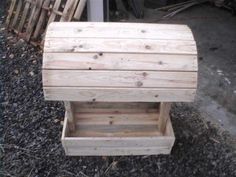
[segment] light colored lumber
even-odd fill
[[[55,2],[52,10],[48,21],[47,26],[52,22],[55,20],[57,13],[56,15],[55,11],[58,11],[59,8],[61,3],[61,0],[56,0]]]
[[[74,87],[44,87],[44,96],[46,100],[55,100],[78,101],[89,101],[94,102],[92,101],[101,102],[137,102],[135,101],[144,102],[179,102],[183,101],[188,102],[193,101],[196,94],[196,89],[187,89],[153,88],[106,88]]]
[[[159,136],[163,134],[159,131],[159,130],[157,125],[77,125],[76,128],[77,131],[73,131],[75,132],[71,133],[71,136],[78,137],[134,137],[138,136],[142,137],[149,136]]]
[[[43,86],[58,87],[60,86],[65,87],[100,87],[130,87],[151,88],[155,87],[168,88],[196,88],[197,72],[170,72],[148,71],[97,71],[93,70],[89,71],[71,70],[43,70]]]
[[[114,39],[92,38],[71,38],[64,37],[60,38],[46,38],[44,48],[44,52],[50,52],[57,53],[61,52],[65,53],[78,52],[100,52],[123,53],[151,53],[168,54],[166,53],[173,54],[197,54],[196,45],[194,41],[170,40],[162,40],[140,39]]]
[[[78,5],[74,14],[74,19],[78,20],[79,21],[83,12],[84,9],[87,2],[87,0],[80,0]]]
[[[156,24],[152,24],[146,23],[147,24],[133,23],[118,23],[110,22],[102,23],[86,22],[82,22],[78,23],[78,22],[63,23],[53,22],[48,28],[47,34],[47,38],[65,37],[72,38],[108,38],[115,39],[113,38],[128,39],[148,39],[181,40],[187,40],[194,41],[191,31],[187,26],[183,25]]]
[[[68,120],[68,122],[69,130],[73,132],[74,130],[75,132],[75,123],[74,112],[74,108],[72,103],[68,101],[64,101],[65,111],[66,116]]]
[[[87,147],[83,148],[69,148],[66,153],[69,156],[110,156],[132,155],[150,155],[165,154],[169,154],[171,150],[170,148],[162,147],[164,148],[156,147],[149,147],[145,148],[141,147],[108,147],[110,148],[99,147],[93,148],[95,147]]]
[[[119,113],[113,112],[115,113],[98,113],[96,112],[92,113],[88,112],[84,113],[79,113],[75,114],[75,117],[77,125],[123,125],[153,125],[157,124],[159,115],[158,116],[157,110],[156,112],[150,113],[122,113],[124,112]]]
[[[43,69],[75,69],[82,70],[86,69],[99,70],[149,70],[177,71],[197,71],[197,55],[179,55],[157,54],[148,54],[116,53],[103,53],[102,55],[98,53],[44,53],[43,56],[44,59],[43,64]]]
[[[167,124],[167,128],[172,131],[165,132],[165,136],[135,137],[70,137],[72,136],[62,134],[62,143],[67,155],[107,155],[141,155],[164,154],[169,154],[172,146],[173,146],[175,138],[173,132],[172,126],[170,121],[168,118]],[[67,123],[67,119],[65,119],[63,133],[67,131],[65,126]]]
[[[166,128],[168,119],[169,119],[169,115],[171,107],[171,103],[169,102],[161,102],[160,105],[160,113],[158,125],[159,125],[160,132],[163,132],[164,133]]]
[[[155,146],[164,147],[172,145],[172,141],[174,140],[173,134],[168,136],[162,136],[142,137],[67,137],[69,136],[64,137],[65,143],[65,145],[67,145],[71,147],[76,147],[80,148],[81,147],[90,147],[88,146],[97,147],[153,147]]]

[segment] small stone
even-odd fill
[[[17,74],[19,73],[19,70],[15,69],[17,70],[14,70],[14,73]]]
[[[2,59],[5,59],[6,58],[5,54],[3,57],[2,55]]]
[[[54,123],[57,123],[61,120],[58,119],[54,119]]]
[[[34,76],[34,72],[32,70],[29,74],[32,76]]]
[[[10,54],[9,57],[9,58],[13,59],[14,58],[14,54]]]

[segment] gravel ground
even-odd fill
[[[38,49],[31,46],[18,39],[6,31],[3,24],[4,20],[3,14],[0,15],[0,90],[2,120],[0,123],[0,130],[1,140],[0,149],[1,155],[0,160],[1,164],[0,175],[4,176],[35,177],[65,177],[63,176],[72,177],[76,176],[87,177],[113,176],[116,177],[126,176],[145,177],[151,176],[166,177],[189,177],[196,176],[213,177],[220,176],[231,177],[236,176],[236,165],[235,140],[226,132],[221,130],[217,126],[206,121],[191,105],[183,104],[176,104],[172,106],[171,117],[176,137],[176,141],[171,154],[172,155],[145,156],[105,157],[66,157],[63,150],[60,140],[64,110],[61,102],[44,102],[41,77],[42,52]]]

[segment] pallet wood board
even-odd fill
[[[84,8],[87,1],[82,0],[81,4],[79,0],[67,0],[69,1],[53,0],[12,0],[9,8],[8,15],[6,21],[6,25],[8,29],[13,31],[21,37],[27,41],[33,44],[38,46],[43,45],[44,36],[48,25],[55,20],[60,21],[70,21],[74,20],[79,21]],[[73,17],[76,12],[76,18]]]

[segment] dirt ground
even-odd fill
[[[194,103],[177,103],[172,106],[171,117],[175,133],[176,139],[171,155],[111,157],[69,157],[65,156],[60,140],[62,128],[61,122],[64,116],[64,110],[62,102],[44,102],[41,78],[42,51],[24,42],[4,29],[5,13],[5,5],[0,3],[0,92],[1,104],[0,111],[1,115],[0,130],[1,139],[0,148],[0,176],[33,177],[88,177],[112,176],[159,177],[209,177],[236,177],[236,132],[235,114],[236,76],[236,18],[226,11],[205,5],[190,9],[169,20],[160,20],[161,13],[146,9],[144,22],[161,23],[175,23],[188,24],[192,29],[198,45],[199,57],[199,83],[198,94]],[[134,21],[131,15],[130,20]]]

